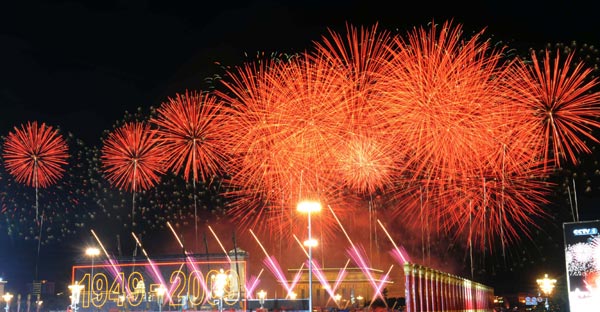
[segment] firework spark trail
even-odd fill
[[[379,290],[378,291],[379,286],[377,283],[376,279],[373,275],[370,270],[370,266],[365,259],[364,250],[361,252],[357,247],[353,245],[352,247],[347,250],[347,252],[350,257],[358,266],[366,277],[373,288],[375,292],[373,297],[383,297]]]
[[[275,258],[269,255],[264,247],[252,230],[250,232],[257,242],[264,253],[266,258],[263,261],[268,268],[287,291],[288,293],[293,290],[288,286],[287,279],[281,268],[277,262]]]
[[[167,225],[176,239],[183,251],[186,257],[186,261],[189,268],[190,267],[192,271],[200,283],[203,290],[207,293],[210,291],[201,270],[196,265],[196,261],[191,256],[189,252],[185,249],[183,244],[170,222],[167,221]],[[208,301],[208,297],[205,297],[201,303],[205,303]]]
[[[231,263],[232,261],[223,245],[220,240],[216,234],[213,230],[211,226],[209,225],[208,227],[210,231],[213,235],[217,241],[222,250],[227,258],[228,262]]]
[[[117,267],[118,263],[112,258],[110,256],[99,238],[96,234],[94,230],[92,228],[91,232],[94,237],[103,251],[109,263],[110,267],[110,271],[112,274],[114,279],[119,281],[120,285],[124,285],[123,289],[124,288],[127,294],[127,296],[131,295],[131,292],[128,286],[123,279],[123,277],[121,273]]]
[[[347,239],[352,247],[354,248],[354,244],[343,226],[343,225],[339,219],[330,205],[328,205],[328,207],[332,214],[335,219],[340,227],[340,228]]]
[[[339,271],[334,284],[332,288],[333,292],[338,289],[343,281],[347,275],[347,268],[350,262],[350,259],[348,259],[345,264],[343,268]],[[332,300],[335,297],[331,297]]]
[[[254,298],[253,293],[256,288],[260,283],[260,277],[265,269],[261,269],[257,276],[251,276],[251,277],[247,282],[245,286],[246,290],[247,290],[247,294],[246,298],[248,299],[252,299]]]
[[[375,290],[378,288],[375,277],[372,275],[370,269],[369,271],[370,266],[365,259],[364,252],[361,252],[357,247],[352,241],[338,218],[332,208],[328,204],[328,207],[332,213],[349,242],[351,246],[347,251],[349,255],[354,261],[358,266],[369,281]],[[376,291],[374,296],[381,296],[381,294]]]
[[[346,264],[343,269],[339,272],[335,282],[334,286],[329,285],[326,277],[321,268],[318,264],[318,261],[313,260],[312,264],[313,272],[319,281],[323,286],[323,288],[327,290],[330,295],[330,299],[335,297],[335,291],[339,286],[341,282],[346,275],[346,270],[350,260],[347,260]],[[299,245],[308,259],[308,253],[300,241],[294,233],[293,237]]]
[[[330,296],[328,303],[332,298],[335,302],[335,295],[336,291],[339,287],[347,274],[346,270],[349,263],[351,259],[348,259],[345,265],[338,273],[333,286],[329,284],[326,277],[317,261],[314,265],[317,270],[314,272],[317,277],[325,290],[327,291]]]
[[[384,297],[381,291],[386,282],[389,280],[389,275],[394,265],[392,264],[386,273],[382,278],[380,282],[375,289],[375,292],[373,296],[370,304],[369,309],[373,303],[377,298],[378,296],[383,300],[387,307],[387,302]]]
[[[286,296],[286,297],[290,297],[293,291],[293,290],[299,281],[301,277],[303,268],[304,268],[304,262],[303,262],[298,270],[298,271],[292,280],[292,283],[290,283],[290,287],[291,291],[290,290]]]
[[[322,285],[325,290],[329,293],[331,299],[335,297],[335,289],[332,289],[331,285],[328,283],[327,278],[324,274],[317,261],[313,261],[313,272],[314,274]]]
[[[597,104],[600,100],[600,92],[590,92],[598,83],[598,78],[592,76],[592,68],[583,68],[583,63],[574,64],[573,59],[574,53],[569,53],[562,65],[558,52],[552,64],[550,57],[550,52],[546,49],[544,58],[540,61],[534,52],[531,53],[532,65],[520,61],[513,72],[510,88],[516,89],[521,97],[515,100],[524,106],[524,114],[531,120],[528,124],[534,136],[543,139],[538,142],[542,144],[544,159],[554,161],[560,168],[562,160],[569,160],[574,164],[578,163],[576,153],[591,153],[583,138],[598,143],[598,139],[591,134],[593,128],[599,128],[600,124],[597,120],[600,109]],[[592,77],[591,82],[586,79]]]
[[[410,259],[407,254],[406,250],[402,247],[402,250],[396,249],[391,250],[390,253],[393,258],[400,264],[402,264],[402,265],[410,262]]]
[[[404,247],[400,248],[396,244],[387,230],[379,219],[377,219],[377,222],[380,226],[394,247],[394,250],[391,251],[392,256],[401,264],[404,264],[410,262],[410,259]]]
[[[477,181],[502,181],[502,186],[486,189],[486,199],[495,199],[484,204],[489,213],[473,216],[473,223],[483,225],[492,216],[501,227],[480,226],[486,230],[474,233],[480,249],[490,246],[498,236],[504,241],[506,235],[509,241],[520,239],[518,229],[528,233],[534,217],[544,213],[539,200],[548,195],[550,189],[540,181],[548,174],[537,134],[531,135],[539,124],[548,124],[534,118],[542,116],[546,110],[525,110],[522,105],[535,97],[522,98],[532,89],[514,82],[524,80],[515,71],[514,62],[506,62],[502,52],[504,48],[491,47],[488,41],[482,39],[482,32],[466,40],[461,39],[462,28],[445,22],[441,28],[433,22],[430,31],[422,28],[409,33],[407,41],[397,36],[389,49],[393,55],[374,88],[382,92],[381,104],[385,107],[389,128],[397,132],[389,136],[403,141],[406,150],[397,153],[406,157],[403,162],[405,170],[395,177],[401,185],[408,175],[410,184],[416,183],[427,191],[430,207],[441,207],[441,209],[428,209],[426,221],[440,223],[439,234],[454,233],[453,240],[464,239],[468,226],[469,202],[480,202],[483,190]],[[410,223],[418,224],[421,216],[410,202],[395,211]],[[398,193],[399,200],[413,200],[408,193]],[[523,195],[522,189],[530,190],[535,199]],[[599,115],[590,111],[578,115]],[[472,197],[465,201],[465,191]],[[499,234],[497,229],[507,231]]]
[[[335,155],[331,147],[335,140],[339,141],[341,131],[331,131],[328,127],[343,124],[349,114],[343,111],[346,107],[337,103],[343,99],[348,87],[341,83],[342,75],[303,54],[300,58],[284,62],[268,62],[242,68],[230,74],[234,82],[224,84],[238,97],[223,95],[231,106],[237,108],[231,125],[236,125],[231,136],[236,161],[232,162],[231,181],[235,189],[239,189],[228,213],[243,226],[273,233],[293,233],[288,226],[297,227],[287,210],[300,194],[315,193],[327,195],[338,191],[339,187],[331,180]],[[251,217],[246,212],[250,209],[255,212]]]
[[[161,272],[160,272],[155,264],[150,258],[146,251],[143,247],[140,241],[136,235],[134,234],[136,233],[131,232],[132,235],[136,243],[140,248],[142,252],[146,258],[155,279],[159,281],[160,285],[166,285],[166,284],[163,277]],[[166,294],[168,301],[172,302],[171,293],[170,291],[166,293]],[[176,278],[179,280],[179,277]],[[178,270],[181,270],[181,266],[180,269]]]
[[[57,130],[43,123],[39,127],[37,121],[33,121],[21,126],[20,128],[14,127],[14,131],[9,132],[4,144],[3,153],[4,163],[7,170],[14,177],[17,182],[33,187],[45,188],[56,182],[62,177],[68,156],[68,148],[66,142]]]
[[[394,140],[387,140],[379,134],[384,133],[380,127],[385,124],[386,117],[376,105],[376,99],[379,93],[369,91],[377,80],[376,73],[380,72],[391,57],[390,48],[393,36],[387,31],[379,31],[377,25],[370,28],[358,28],[348,25],[346,37],[340,34],[330,30],[329,38],[323,37],[322,42],[315,42],[315,50],[313,54],[316,62],[342,72],[345,79],[343,83],[349,86],[347,96],[340,104],[347,107],[347,120],[344,124],[343,129],[345,138],[332,150],[337,154],[338,175],[349,188],[363,194],[372,194],[378,189],[383,189],[392,183],[393,168],[398,142]]]
[[[265,265],[272,273],[287,291],[287,293],[289,293],[294,290],[293,289],[287,282],[287,278],[284,273],[276,259],[272,256],[269,256],[262,261]]]

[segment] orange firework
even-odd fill
[[[60,135],[57,130],[43,123],[39,127],[37,121],[33,121],[21,126],[20,128],[15,127],[14,132],[10,132],[7,137],[5,142],[3,154],[5,166],[10,174],[15,177],[16,181],[35,188],[36,196],[36,220],[38,220],[39,211],[38,206],[38,188],[44,188],[54,183],[61,178],[64,172],[64,167],[67,163],[68,153],[68,148],[65,140]]]
[[[527,167],[537,168],[539,164],[531,162],[535,151],[514,144],[528,142],[527,138],[519,137],[515,133],[523,134],[523,120],[517,118],[518,106],[507,100],[506,89],[503,84],[512,63],[503,61],[503,48],[497,49],[490,47],[489,42],[481,40],[483,32],[478,33],[469,39],[462,39],[462,28],[447,22],[440,27],[433,23],[430,29],[417,29],[408,35],[406,40],[399,37],[394,41],[393,56],[374,88],[383,94],[382,103],[389,118],[387,124],[394,138],[403,138],[404,159],[402,172],[396,176],[398,185],[413,184],[412,188],[418,190],[420,195],[412,205],[404,201],[412,197],[401,190],[396,192],[397,198],[405,203],[396,212],[404,218],[421,223],[436,224],[431,228],[442,233],[453,233],[461,236],[471,219],[472,209],[482,209],[483,198],[505,198],[501,209],[505,209],[499,228],[505,227],[505,234],[517,237],[512,226],[525,227],[539,211],[541,203],[538,196],[520,197],[520,205],[508,205],[523,183],[531,187],[530,193],[545,191],[534,179],[540,179],[539,170],[534,172],[539,175],[533,177]],[[489,227],[487,232],[478,231],[468,233],[481,241],[493,239],[493,230]],[[482,181],[502,181],[503,187],[484,190]],[[488,201],[486,210],[490,213],[499,207],[500,201]]]
[[[177,174],[183,172],[184,179],[198,181],[199,179],[205,181],[220,172],[221,167],[226,161],[226,147],[222,144],[224,136],[229,134],[222,129],[226,129],[223,125],[223,110],[222,103],[207,93],[189,92],[183,94],[177,94],[175,98],[170,98],[168,102],[162,104],[157,110],[158,116],[151,120],[158,128],[162,143],[162,148],[165,152],[166,166]]]
[[[551,165],[568,156],[573,162],[576,153],[588,151],[582,139],[593,139],[588,130],[598,127],[597,93],[590,93],[595,81],[584,83],[591,72],[578,66],[569,72],[570,57],[561,71],[557,61],[552,70],[549,60],[542,67],[534,57],[531,68],[526,63],[506,58],[505,47],[493,47],[488,40],[483,40],[483,31],[464,39],[461,25],[447,23],[416,29],[405,38],[377,31],[377,27],[358,30],[349,26],[347,37],[331,32],[329,37],[315,43],[315,49],[287,61],[270,61],[247,65],[230,74],[231,81],[224,81],[229,93],[218,93],[234,110],[229,124],[234,158],[228,170],[234,188],[231,214],[246,225],[276,229],[293,228],[294,204],[306,194],[342,206],[339,217],[350,217],[354,210],[343,204],[349,195],[369,196],[378,192],[393,205],[396,215],[442,234],[452,234],[457,239],[465,237],[483,249],[500,239],[502,243],[515,241],[534,224],[533,218],[544,215],[542,208],[553,184],[545,182]],[[555,157],[547,157],[551,150]]]
[[[4,162],[5,166],[9,173],[15,177],[16,181],[31,187],[36,187],[44,188],[54,183],[61,178],[64,172],[64,167],[67,163],[68,153],[68,148],[66,142],[60,135],[57,130],[43,123],[39,127],[37,121],[33,121],[21,126],[20,128],[15,127],[13,132],[9,133],[6,139],[3,152]]]
[[[155,185],[160,179],[160,175],[164,173],[163,158],[163,152],[160,148],[160,143],[157,135],[157,131],[150,128],[148,124],[140,122],[131,122],[126,124],[110,133],[108,137],[104,142],[101,159],[106,177],[112,185],[120,189],[135,192],[148,189]]]
[[[295,210],[295,203],[301,198],[312,196],[323,198],[335,191],[336,184],[331,181],[334,171],[335,159],[333,150],[337,143],[347,116],[343,110],[345,88],[341,74],[303,55],[288,62],[264,62],[259,65],[247,65],[231,75],[234,83],[226,83],[226,87],[236,96],[221,95],[235,109],[228,126],[232,127],[231,145],[233,153],[231,184],[241,192],[235,194],[245,198],[232,201],[234,208],[229,212],[243,223],[274,229],[286,223],[281,220],[281,216],[287,217],[292,214],[281,209]],[[258,220],[260,215],[278,216],[262,222]],[[249,210],[255,213],[251,216],[247,215]],[[268,220],[278,220],[272,223]]]
[[[404,138],[407,150],[403,155],[410,155],[404,161],[404,165],[415,179],[450,179],[454,176],[469,176],[476,175],[481,161],[482,152],[499,149],[502,145],[506,127],[503,123],[507,120],[509,110],[501,105],[505,102],[498,92],[500,79],[491,79],[503,75],[499,64],[502,55],[500,51],[492,51],[486,42],[480,42],[478,34],[464,43],[461,39],[461,27],[452,28],[450,24],[444,24],[439,31],[434,23],[430,31],[419,29],[410,34],[407,42],[399,38],[395,39],[394,58],[388,65],[375,88],[384,94],[382,105],[385,106],[390,132],[395,133],[394,137]]]
[[[592,71],[590,68],[584,68],[582,63],[573,64],[573,53],[570,53],[562,64],[558,52],[553,60],[550,56],[549,51],[545,50],[545,58],[540,62],[535,53],[531,53],[532,65],[520,62],[514,71],[510,87],[517,89],[519,97],[513,100],[524,105],[523,114],[529,121],[528,131],[541,143],[545,159],[560,166],[562,160],[569,159],[572,163],[577,164],[577,153],[591,153],[585,142],[586,138],[598,144],[598,139],[591,134],[591,130],[600,128],[600,123],[597,118],[600,114],[600,93],[590,91],[599,84],[597,78],[590,79]]]
[[[340,139],[335,141],[337,145],[331,148],[336,155],[337,162],[336,167],[337,175],[335,179],[351,189],[363,194],[371,194],[392,184],[392,177],[398,156],[398,141],[391,135],[386,134],[382,127],[385,123],[386,117],[377,106],[379,93],[372,91],[381,70],[392,58],[392,54],[389,48],[393,38],[387,31],[379,31],[377,25],[369,29],[348,26],[346,36],[330,31],[330,38],[324,37],[322,41],[315,43],[314,58],[319,62],[342,74],[343,82],[347,88],[344,100],[339,103],[339,111],[344,114],[346,119],[342,125]]]

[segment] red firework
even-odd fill
[[[569,54],[562,64],[558,52],[553,60],[546,49],[544,59],[540,62],[535,53],[531,53],[532,65],[520,62],[514,71],[510,87],[517,90],[519,96],[513,100],[524,105],[523,114],[529,121],[527,130],[531,132],[538,138],[546,160],[555,163],[560,166],[562,160],[568,160],[577,165],[577,153],[591,153],[585,142],[586,138],[598,144],[598,139],[591,134],[593,129],[600,129],[600,123],[597,119],[600,115],[600,93],[590,91],[599,84],[597,78],[592,78],[592,69],[583,67],[583,63],[573,64],[573,53]]]
[[[535,160],[539,150],[530,148],[531,134],[524,131],[526,122],[517,104],[507,100],[505,78],[512,63],[503,62],[503,50],[490,47],[489,42],[481,40],[482,32],[468,39],[462,39],[462,27],[445,23],[440,27],[433,23],[430,29],[418,29],[408,35],[408,40],[396,39],[392,49],[394,56],[374,87],[382,93],[390,131],[403,142],[404,168],[396,177],[398,185],[409,185],[421,195],[411,203],[409,191],[400,190],[395,193],[403,201],[397,213],[406,219],[419,223],[436,224],[430,229],[480,242],[481,248],[499,236],[503,239],[519,239],[515,228],[526,229],[536,215],[541,215],[542,197],[532,194],[547,194],[548,190],[539,181],[545,172],[538,169],[543,163]],[[495,219],[496,227],[487,226],[485,231],[471,231],[473,224],[484,224]],[[516,196],[527,188],[529,196]],[[489,187],[490,181],[498,182],[497,187]],[[477,216],[476,212],[484,210],[488,212]],[[496,229],[503,229],[501,235]]]
[[[44,188],[53,184],[61,178],[64,172],[64,167],[67,163],[68,153],[68,148],[66,142],[59,133],[58,130],[48,126],[44,123],[38,126],[37,120],[20,126],[20,128],[15,127],[13,132],[9,133],[5,142],[3,152],[4,163],[7,170],[17,181],[31,187],[39,188]]]
[[[377,25],[369,29],[348,26],[346,36],[330,31],[330,38],[324,37],[322,41],[315,43],[316,51],[313,58],[323,66],[330,66],[331,72],[341,72],[348,92],[343,101],[338,102],[337,110],[345,115],[347,119],[340,127],[341,137],[331,149],[336,155],[337,162],[336,167],[337,174],[334,178],[345,186],[362,194],[372,194],[387,187],[391,186],[395,166],[395,162],[399,160],[398,147],[399,143],[395,137],[386,133],[381,127],[385,125],[386,117],[378,106],[380,93],[371,91],[384,67],[393,58],[390,48],[393,38],[388,31],[379,31]]]
[[[142,190],[146,190],[152,187],[160,180],[160,175],[164,174],[163,156],[163,152],[160,148],[160,142],[156,130],[151,129],[147,123],[137,122],[126,123],[126,124],[110,133],[108,137],[103,143],[101,159],[104,172],[111,184],[120,189],[135,192]]]
[[[205,181],[218,173],[221,169],[222,164],[227,162],[227,148],[223,143],[225,137],[229,135],[224,125],[225,115],[224,108],[221,102],[207,93],[187,92],[183,94],[178,94],[167,102],[162,104],[157,110],[158,116],[150,121],[158,126],[159,132],[162,142],[162,148],[165,152],[166,166],[177,174],[183,172],[184,179],[197,181],[200,179]]]
[[[342,83],[342,74],[304,55],[289,62],[265,62],[260,65],[248,65],[231,74],[234,82],[225,84],[236,97],[220,94],[235,110],[228,125],[231,130],[230,144],[233,148],[233,166],[228,170],[232,175],[230,184],[241,191],[235,194],[243,197],[234,202],[233,209],[229,211],[234,217],[249,227],[257,226],[274,231],[289,222],[282,221],[281,217],[289,218],[298,200],[307,196],[326,198],[336,190],[336,183],[331,181],[335,167],[335,154],[333,149],[338,144],[342,126],[348,115],[343,111],[347,85]],[[257,215],[273,216],[258,221]],[[247,213],[253,211],[252,216]]]
[[[336,34],[316,45],[316,50],[285,62],[264,62],[259,65],[248,65],[229,75],[233,82],[224,82],[230,94],[219,94],[235,110],[229,123],[234,159],[230,168],[237,198],[230,212],[244,224],[282,230],[281,224],[292,227],[295,203],[307,193],[334,203],[344,202],[348,189],[368,196],[377,191],[400,202],[395,214],[414,224],[429,225],[440,234],[451,234],[457,239],[466,237],[482,249],[499,239],[504,243],[515,241],[535,223],[533,218],[544,215],[542,208],[552,185],[543,182],[554,159],[548,156],[548,150],[553,150],[557,159],[566,154],[572,161],[576,152],[586,152],[587,148],[579,136],[597,141],[587,133],[596,126],[598,94],[588,92],[595,83],[584,83],[590,72],[579,67],[569,73],[545,63],[544,71],[535,58],[531,69],[524,64],[505,59],[504,47],[496,48],[483,38],[483,31],[465,40],[461,26],[447,22],[440,26],[432,22],[430,29],[417,29],[404,38],[378,34],[375,27],[369,31],[350,29],[346,41]],[[348,208],[346,218],[355,212]]]

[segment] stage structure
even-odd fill
[[[228,255],[220,254],[203,254],[166,256],[155,259],[115,259],[93,264],[79,264],[72,267],[72,283],[83,286],[78,305],[78,312],[116,309],[129,311],[190,310],[214,310],[223,309],[246,310],[246,268],[247,252],[237,248],[237,253],[231,250]]]
[[[493,288],[454,275],[416,264],[406,263],[404,267],[405,276],[406,312],[433,311],[480,311],[490,312],[494,310],[493,304],[494,294]]]

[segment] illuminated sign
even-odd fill
[[[78,305],[79,309],[96,309],[125,308],[130,311],[158,309],[158,305],[174,309],[214,309],[219,303],[228,308],[245,310],[245,281],[246,261],[201,261],[193,260],[150,261],[119,263],[115,261],[92,265],[77,265],[72,267],[72,282],[83,286]]]
[[[573,234],[576,236],[589,235],[594,235],[598,234],[598,232],[597,228],[579,228],[573,230]]]
[[[565,254],[570,311],[573,312],[588,312],[597,311],[598,307],[596,303],[600,301],[600,237],[598,234],[598,228],[600,228],[600,220],[592,221],[565,223],[563,225],[565,244]]]

